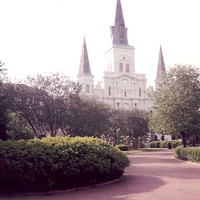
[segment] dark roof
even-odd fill
[[[160,46],[159,56],[158,60],[157,73],[156,80],[157,80],[162,78],[162,73],[165,72],[166,72],[164,60],[162,50],[161,44]]]
[[[82,50],[80,63],[79,67],[79,71],[78,74],[91,74],[90,66],[89,61],[87,49],[85,38],[84,36],[83,41]]]
[[[125,24],[123,14],[121,3],[121,1],[119,0],[117,0],[116,10],[115,19],[115,25],[113,26],[111,26],[111,31],[112,43],[115,44],[121,44],[128,45],[127,32],[127,27],[126,29]]]

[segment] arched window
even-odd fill
[[[89,93],[90,91],[89,89],[89,85],[87,83],[85,90],[86,88],[86,93]]]
[[[119,72],[123,72],[123,63],[119,63]]]
[[[129,63],[126,63],[126,72],[130,72]]]
[[[124,97],[128,96],[127,95],[125,91],[124,93]]]

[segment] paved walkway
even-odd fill
[[[195,164],[189,163],[172,158],[172,153],[171,149],[166,151],[152,152],[146,152],[133,154],[129,155],[131,162],[131,166],[125,170],[123,178],[118,182],[108,185],[97,187],[71,192],[41,196],[7,197],[1,199],[26,200],[173,200],[182,200],[180,199],[189,200],[200,200],[200,164]]]

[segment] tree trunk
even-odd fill
[[[0,127],[0,140],[6,141],[8,138],[8,136],[6,132],[6,126],[1,124]]]
[[[182,141],[184,149],[186,146],[186,131],[185,133],[184,131],[180,133],[182,137]]]
[[[196,142],[196,135],[195,135],[193,136],[192,137],[192,146],[194,146],[195,148]]]
[[[135,142],[134,149],[137,150],[138,148],[138,138],[135,138]]]
[[[130,136],[130,138],[132,142],[132,148],[136,149],[135,148],[135,139],[134,138]]]

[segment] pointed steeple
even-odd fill
[[[117,0],[116,10],[115,21],[115,25],[110,27],[111,28],[111,32],[112,42],[114,44],[121,44],[128,45],[127,32],[127,27],[126,29],[125,24],[123,14],[121,3],[121,1],[119,0]]]
[[[79,73],[78,71],[79,76],[81,74],[91,74],[90,66],[89,61],[87,50],[86,41],[85,42],[85,38],[84,36],[83,41],[82,50],[80,63],[79,68]]]
[[[161,44],[160,46],[159,57],[158,61],[157,72],[156,80],[160,80],[162,77],[162,73],[165,72],[166,72],[164,60],[162,50]]]

